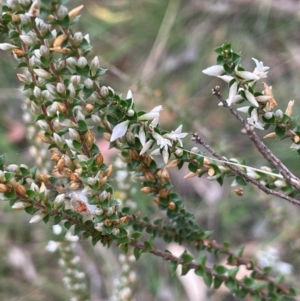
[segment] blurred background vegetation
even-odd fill
[[[225,84],[214,78],[203,75],[201,70],[214,64],[216,56],[213,49],[226,41],[231,41],[233,50],[242,52],[242,65],[251,72],[254,68],[253,57],[271,67],[266,82],[271,85],[279,107],[284,111],[289,100],[296,99],[294,114],[299,113],[300,37],[299,24],[300,18],[299,1],[289,0],[260,1],[250,0],[229,0],[225,1],[207,0],[123,0],[81,1],[73,0],[67,7],[72,8],[84,3],[81,20],[75,28],[84,34],[89,33],[93,48],[89,58],[99,55],[102,67],[110,69],[103,78],[103,84],[111,86],[119,93],[126,95],[128,89],[132,89],[136,105],[146,110],[161,103],[164,109],[161,121],[165,129],[174,129],[182,122],[185,132],[198,132],[217,150],[228,157],[244,158],[249,166],[259,167],[267,164],[242,134],[240,124],[223,108],[217,106],[217,100],[211,95],[211,88],[220,84],[225,98],[229,90]],[[220,242],[231,241],[235,247],[246,246],[246,253],[255,258],[260,250],[265,250],[268,245],[278,250],[281,260],[293,265],[293,274],[286,277],[286,282],[297,287],[300,273],[300,249],[298,208],[285,202],[255,191],[249,186],[242,197],[237,196],[229,187],[230,181],[226,181],[224,189],[215,184],[201,179],[183,180],[184,172],[178,176],[174,175],[174,184],[187,202],[187,207],[195,213],[198,222],[205,229],[214,231],[213,238]],[[24,213],[12,212],[2,200],[0,204],[0,300],[22,301],[67,300],[68,294],[61,281],[62,273],[57,264],[58,255],[45,252],[47,241],[53,237],[50,230],[44,224],[28,225],[29,216]],[[31,142],[26,140],[21,108],[23,102],[16,74],[16,62],[8,52],[0,52],[0,153],[7,153],[7,163],[35,164],[28,151]],[[193,300],[187,297],[184,284],[174,276],[170,276],[168,264],[145,254],[137,265],[138,281],[133,288],[135,300]],[[95,301],[108,300],[112,290],[112,281],[117,276],[118,263],[114,257],[118,250],[114,247],[108,250],[98,246],[93,249],[88,242],[82,242],[80,249],[83,269],[91,280],[97,274],[101,280],[94,288]],[[288,149],[291,143],[288,139],[280,142],[268,140],[266,144],[300,177],[297,154]],[[219,293],[204,289],[198,282],[198,288],[205,292],[201,300],[236,300],[223,290]],[[143,198],[141,215],[145,216],[156,210],[149,199]],[[186,137],[187,147],[194,146]],[[90,264],[94,266],[93,272],[87,269]],[[166,248],[161,241],[159,247]],[[0,37],[0,41],[4,43],[4,37]]]

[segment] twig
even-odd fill
[[[228,163],[223,163],[231,170],[236,174],[242,177],[266,193],[269,194],[285,199],[290,202],[296,205],[300,205],[300,200],[295,199],[286,195],[285,194],[266,187],[262,184],[256,180],[240,170],[236,167],[232,165],[231,165],[229,161]],[[197,133],[196,133],[192,135],[192,140],[204,146],[212,155],[218,159],[225,161],[227,161],[228,160],[224,157],[223,157],[218,153],[211,147],[200,138]]]
[[[293,174],[289,170],[271,151],[261,140],[248,123],[238,114],[236,110],[229,106],[226,101],[220,93],[220,87],[216,86],[212,91],[213,94],[217,96],[218,99],[222,102],[224,107],[228,108],[232,115],[244,125],[247,134],[249,138],[255,145],[258,150],[271,165],[276,169],[277,169],[287,182],[293,186],[296,190],[300,191],[300,179]]]

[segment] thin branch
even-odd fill
[[[197,270],[201,269],[201,265],[194,263],[196,262],[185,263],[183,259],[175,256],[168,252],[162,251],[158,249],[153,248],[149,252],[156,256],[163,258],[165,260],[184,265],[190,270],[192,269]],[[231,278],[227,276],[218,274],[214,269],[205,266],[205,273],[222,280],[223,282],[227,282],[231,280]],[[284,286],[277,283],[273,277],[267,276],[264,278],[270,283],[274,284],[279,290],[282,294],[286,295],[290,295],[290,290]],[[235,281],[239,287],[245,288],[249,293],[256,293],[257,290],[249,288],[243,281],[235,279]],[[130,245],[135,247],[141,250],[146,250],[147,248],[145,244],[132,240]],[[262,290],[260,293],[262,298],[266,299],[268,297]],[[297,299],[291,297],[291,301]]]
[[[228,108],[232,115],[244,125],[247,134],[249,138],[255,145],[258,150],[271,165],[276,169],[277,169],[287,182],[293,186],[296,190],[300,191],[300,179],[293,174],[271,151],[261,140],[248,123],[238,114],[236,110],[229,106],[226,101],[220,93],[220,87],[216,86],[211,92],[222,102],[224,107]]]
[[[269,194],[285,199],[293,204],[300,206],[300,200],[298,200],[288,196],[285,194],[266,187],[262,184],[239,169],[228,162],[229,163],[223,163],[231,170],[236,174],[242,177],[266,193]],[[214,156],[218,159],[222,160],[223,161],[229,161],[224,157],[222,156],[200,138],[196,132],[195,134],[193,134],[192,140],[202,145]]]

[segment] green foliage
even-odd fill
[[[291,298],[296,294],[282,283],[282,278],[269,275],[274,273],[267,268],[261,269],[254,261],[243,258],[243,248],[232,251],[228,242],[221,245],[211,239],[212,231],[204,230],[196,220],[193,207],[192,213],[187,209],[186,202],[175,190],[170,179],[169,167],[181,169],[185,163],[189,171],[184,178],[203,177],[223,185],[227,179],[234,178],[233,185],[242,186],[251,183],[259,190],[299,205],[298,194],[300,182],[262,142],[253,129],[272,128],[279,139],[292,138],[292,148],[299,150],[300,139],[298,133],[297,117],[292,115],[293,102],[289,103],[285,114],[280,110],[274,110],[277,104],[269,86],[264,83],[264,93],[257,91],[256,82],[267,75],[268,68],[254,58],[256,69],[250,73],[241,64],[241,55],[231,49],[231,44],[227,42],[215,49],[217,64],[202,71],[208,75],[219,76],[228,83],[229,95],[226,101],[221,94],[219,85],[213,89],[213,93],[230,113],[241,122],[249,138],[263,157],[267,159],[273,170],[255,169],[245,165],[244,160],[226,159],[205,143],[197,133],[192,135],[193,142],[202,145],[214,158],[208,156],[195,146],[189,152],[183,140],[189,134],[182,131],[182,124],[174,130],[166,130],[158,123],[162,106],[158,105],[149,111],[141,111],[136,108],[131,90],[125,99],[101,81],[106,69],[101,67],[97,55],[90,61],[86,58],[92,49],[89,39],[80,32],[74,32],[73,28],[79,20],[80,6],[69,12],[64,5],[67,1],[55,1],[43,0],[40,7],[25,1],[2,7],[2,33],[6,35],[8,43],[0,43],[1,50],[11,50],[18,63],[18,68],[26,68],[25,74],[18,76],[29,96],[29,102],[34,123],[41,128],[37,135],[49,151],[47,160],[55,162],[54,168],[43,173],[36,169],[14,164],[5,165],[5,156],[0,157],[0,184],[3,199],[9,199],[12,209],[23,209],[32,216],[30,223],[58,224],[62,222],[66,230],[70,230],[75,237],[90,238],[93,246],[99,243],[109,248],[114,241],[126,254],[131,252],[137,261],[144,252],[170,261],[172,274],[181,265],[181,275],[187,275],[190,270],[194,270],[196,275],[202,277],[206,286],[217,289],[224,283],[234,295],[243,298],[248,294],[255,300],[266,300]],[[151,215],[140,218],[147,212],[140,212],[134,207],[122,207],[122,203],[116,197],[118,189],[126,189],[122,183],[113,184],[113,165],[106,164],[95,138],[96,131],[118,151],[124,163],[121,168],[128,179],[131,172],[139,183],[140,191],[157,204]],[[167,243],[174,242],[185,245],[192,251],[185,251],[178,257],[167,251],[162,251],[156,248],[158,236]],[[216,260],[223,254],[234,268],[227,268],[221,263],[215,263],[211,269],[206,262],[207,253],[213,253]],[[247,102],[250,107],[238,109],[248,112],[248,118],[244,120],[232,106]],[[236,277],[240,265],[244,265],[253,273],[240,280]],[[79,289],[66,285],[72,295],[87,298],[85,289]],[[67,246],[62,252],[67,264],[71,264],[71,257]],[[79,283],[72,266],[69,281],[73,284]],[[134,197],[137,203],[137,194],[130,195],[131,191],[125,191],[123,199]],[[243,195],[243,190],[240,186],[236,195]],[[205,254],[195,259],[200,249]],[[31,18],[21,17],[26,12]],[[66,232],[62,237],[67,238],[70,232]],[[153,156],[159,156],[160,160],[155,160]]]

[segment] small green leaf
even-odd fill
[[[178,265],[178,263],[176,262],[170,262],[170,268],[172,277],[175,273],[177,269]]]
[[[222,275],[226,273],[227,272],[227,268],[221,265],[216,265],[215,264],[214,269],[219,275]]]
[[[86,122],[82,120],[79,120],[78,123],[78,127],[79,131],[84,132],[88,130],[88,128]]]
[[[183,276],[187,274],[190,270],[188,266],[186,265],[182,265],[181,272],[181,276]]]
[[[153,246],[151,242],[147,241],[144,242],[144,243],[146,247],[146,250],[145,248],[144,252],[148,252],[152,250],[153,250]]]
[[[212,283],[212,279],[213,281],[212,275],[208,274],[205,274],[203,277],[203,279],[208,288],[210,288],[210,287]]]
[[[142,234],[143,233],[137,232],[133,232],[131,236],[132,238],[136,240],[140,238]]]
[[[283,138],[285,135],[285,128],[282,128],[278,126],[275,127],[275,131],[276,135],[280,138]]]
[[[194,257],[193,259],[193,256],[192,256],[185,251],[181,254],[180,258],[183,259],[185,265],[186,264],[187,264],[193,261]]]
[[[5,181],[7,181],[7,182],[11,180],[14,176],[14,173],[9,172],[5,172],[4,175]]]
[[[214,288],[217,289],[222,285],[223,281],[222,279],[216,276],[214,278]]]
[[[235,267],[231,269],[228,269],[227,271],[229,276],[233,278],[235,278],[237,273],[238,273],[239,269],[239,267]]]
[[[202,256],[198,257],[196,261],[198,265],[203,266],[201,267],[205,268],[207,257],[206,255],[200,255]]]
[[[73,224],[69,221],[67,221],[64,223],[64,227],[67,229],[71,229],[70,228],[72,225]]]
[[[48,213],[43,219],[44,223],[47,224],[49,220],[50,216]]]
[[[192,172],[196,173],[197,169],[198,169],[197,165],[193,164],[194,163],[189,163],[188,165],[188,169]]]
[[[60,215],[56,215],[54,218],[54,225],[55,225],[61,222],[62,218],[62,216]]]
[[[143,251],[138,248],[134,248],[134,251],[133,252],[136,259],[137,261],[139,259],[142,253],[142,252]]]

